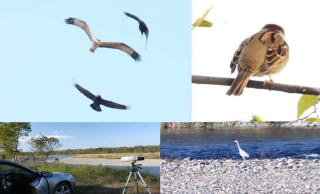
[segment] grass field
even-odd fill
[[[116,153],[98,154],[81,154],[74,157],[75,158],[95,158],[112,159],[119,159],[124,156],[129,156],[136,155],[141,156],[146,158],[144,159],[160,159],[160,152],[151,152],[149,153]]]
[[[62,164],[45,165],[41,164],[24,164],[31,168],[36,169],[40,171],[53,171],[72,174],[77,181],[76,194],[100,194],[111,193],[109,194],[117,193],[117,194],[121,193],[126,181],[129,172],[128,170],[116,169],[108,167],[98,166],[99,167],[89,166],[77,166]],[[151,190],[152,193],[160,193],[160,180],[158,177],[147,174],[141,174]],[[128,193],[136,193],[134,187],[133,183],[131,183],[128,188]],[[140,193],[146,193],[144,188],[141,185],[139,188]]]

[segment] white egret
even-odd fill
[[[239,151],[239,153],[243,160],[245,160],[246,157],[249,158],[249,154],[242,149],[241,149],[238,141],[237,140],[233,141],[236,143]]]

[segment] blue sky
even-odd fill
[[[59,149],[93,148],[98,147],[120,147],[125,146],[148,145],[160,145],[160,123],[141,123],[135,122],[137,123],[31,123],[32,131],[27,138],[20,141],[20,148],[25,151],[29,151],[29,145],[26,143],[29,138],[41,135],[54,137],[58,138],[62,145]]]
[[[191,119],[191,32],[190,28],[191,18],[191,2],[180,0],[172,1],[168,0],[156,1],[141,0],[133,1],[118,0],[92,1],[74,0],[64,1],[19,0],[15,1],[1,0],[0,5],[1,44],[0,51],[1,55],[0,60],[1,67],[0,86],[1,90],[0,105],[0,115],[2,121],[34,121],[57,122],[68,121],[187,121]],[[128,44],[141,54],[142,60],[139,64],[126,54],[116,50],[101,48],[94,53],[89,52],[91,44],[84,31],[74,26],[65,24],[63,20],[69,17],[74,17],[82,19],[88,22],[98,38],[105,41],[119,41]],[[129,111],[114,110],[104,107],[102,112],[95,112],[89,107],[90,101],[76,90],[73,85],[74,81],[96,94],[101,94],[104,98],[132,107]],[[145,49],[145,37],[141,37],[137,22],[123,14],[124,10],[137,15],[145,21],[149,28],[150,32],[147,49]]]

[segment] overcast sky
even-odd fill
[[[207,19],[215,24],[210,28],[197,28],[192,31],[193,42],[193,75],[198,75],[222,77],[230,77],[234,78],[236,74],[231,75],[229,66],[234,53],[244,39],[259,31],[265,24],[274,23],[282,26],[285,31],[285,36],[290,48],[290,58],[288,63],[284,70],[278,74],[272,76],[273,81],[278,83],[303,85],[313,87],[319,87],[320,83],[319,72],[320,72],[319,57],[320,29],[318,24],[320,16],[319,7],[319,2],[315,0],[310,0],[305,2],[299,1],[284,0],[280,1],[276,0],[261,1],[251,0],[200,0],[202,1],[193,0],[193,10],[192,19],[193,21],[199,17],[213,4],[213,8]],[[228,87],[224,86],[208,85],[199,85],[193,84],[192,90],[193,112],[193,121],[202,121],[250,120],[252,115],[261,115],[267,120],[292,120],[296,119],[297,103],[301,95],[272,91],[251,89],[245,88],[243,96],[225,96]],[[267,77],[255,77],[251,79],[263,81],[270,79]]]

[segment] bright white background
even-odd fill
[[[194,21],[204,13],[206,9],[213,5],[215,5],[206,19],[214,23],[213,28],[196,28],[192,31],[193,41],[193,75],[199,75],[223,77],[236,77],[236,72],[231,76],[229,66],[234,53],[242,41],[258,31],[267,23],[274,23],[280,25],[284,28],[287,42],[290,48],[290,59],[285,69],[278,74],[271,76],[275,83],[279,83],[294,84],[315,87],[320,87],[320,80],[319,76],[320,68],[319,59],[320,51],[319,47],[320,41],[320,31],[319,24],[320,20],[319,1],[313,0],[306,1],[274,0],[263,1],[249,0],[193,0],[193,8],[192,20]],[[224,95],[228,89],[226,86],[204,85],[193,84],[192,108],[193,112],[193,121],[215,121],[238,120],[250,120],[252,115],[261,115],[267,120],[292,120],[296,119],[297,102],[301,95],[297,94],[291,94],[274,91],[251,89],[245,88],[243,96],[237,97]],[[263,81],[268,79],[268,77],[255,77],[252,79]]]

